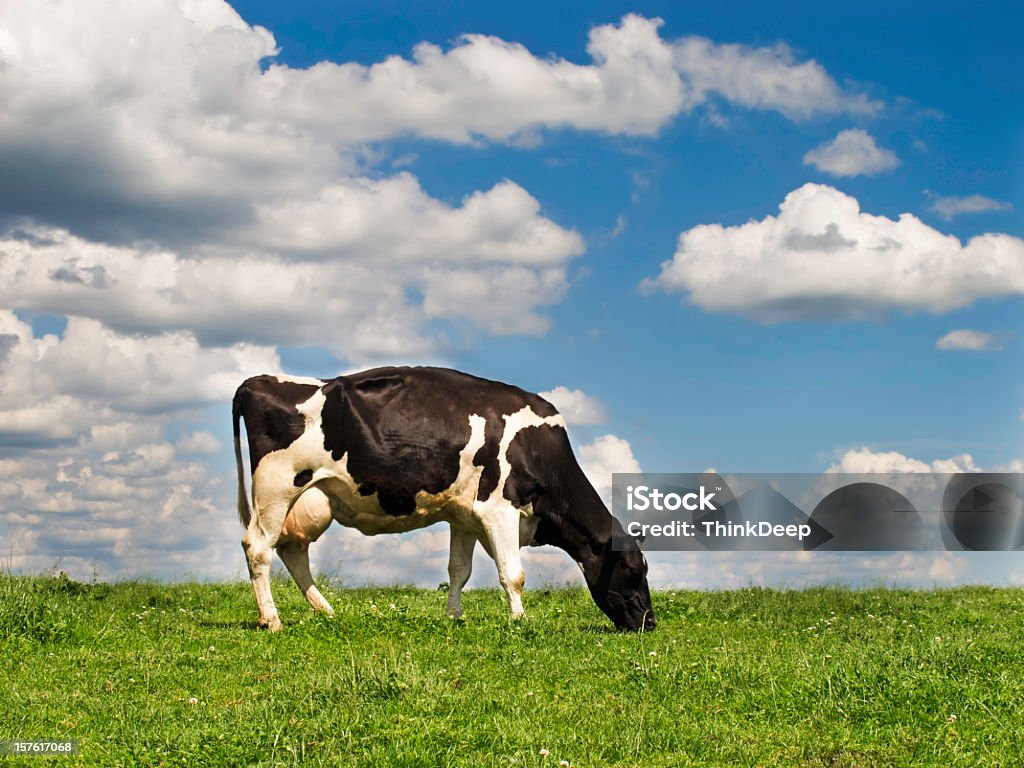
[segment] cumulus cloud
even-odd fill
[[[536,54],[516,43],[485,35],[465,35],[446,50],[427,42],[372,65],[325,61],[300,69],[276,62],[278,47],[270,31],[249,24],[221,0],[163,1],[128,7],[106,0],[54,5],[8,4],[0,9],[0,95],[6,107],[0,158],[12,183],[0,185],[0,204],[13,224],[13,262],[39,261],[25,292],[2,306],[97,317],[117,330],[141,332],[167,328],[187,330],[206,342],[314,343],[313,323],[293,317],[300,308],[317,317],[320,327],[347,328],[331,347],[342,356],[431,354],[433,341],[421,331],[435,319],[461,321],[491,332],[542,333],[548,325],[541,310],[564,295],[566,263],[584,250],[580,236],[543,216],[540,202],[510,179],[452,205],[430,196],[410,173],[368,174],[379,154],[366,145],[406,136],[452,142],[509,141],[557,128],[646,136],[713,96],[751,108],[776,109],[792,117],[871,109],[865,98],[843,91],[816,61],[800,61],[787,49],[721,45],[701,38],[663,39],[659,20],[632,15],[589,30],[587,64]],[[137,300],[128,298],[131,268],[147,267]],[[284,316],[272,322],[252,322],[258,303]],[[103,251],[100,242],[118,244],[132,252]]]
[[[964,197],[948,196],[934,196],[928,208],[948,222],[958,215],[991,212],[1012,211],[1012,204],[977,194],[973,194]]]
[[[944,459],[939,459],[929,462],[909,457],[895,451],[885,451],[877,452],[865,447],[845,451],[839,459],[825,470],[827,473],[864,474],[943,473],[981,472],[971,455],[966,453]]]
[[[948,312],[978,300],[1024,294],[1024,240],[1004,234],[983,234],[963,243],[930,227],[908,212],[895,219],[863,213],[857,200],[828,185],[807,184],[787,195],[776,215],[734,226],[715,224],[699,225],[680,234],[674,258],[663,263],[658,277],[641,282],[641,289],[685,293],[693,304],[710,311],[738,313],[769,321],[804,319],[863,319],[876,316],[887,310]]]
[[[638,473],[642,471],[628,441],[615,435],[607,434],[596,439],[592,442],[581,446],[578,450],[580,465],[592,484],[610,508],[613,473]]]
[[[755,48],[733,44],[716,44],[705,38],[693,36],[680,40],[675,46],[675,58],[680,70],[688,79],[695,99],[702,100],[713,93],[744,107],[774,110],[794,120],[803,120],[822,113],[873,114],[881,108],[881,104],[863,95],[843,91],[821,65],[812,60],[799,62],[785,43],[771,47]]]
[[[804,157],[804,164],[813,166],[819,170],[838,177],[846,177],[862,175],[875,175],[899,166],[899,160],[893,151],[877,146],[873,137],[862,129],[849,129],[840,132],[833,140],[808,152]]]
[[[762,48],[717,44],[701,38],[662,39],[659,20],[632,15],[589,30],[587,64],[532,53],[520,44],[481,34],[464,35],[448,51],[426,41],[415,46],[409,59],[396,55],[371,65],[325,61],[300,69],[273,61],[279,51],[270,31],[247,23],[221,0],[135,4],[130,8],[110,0],[54,4],[5,4],[0,11],[0,95],[5,105],[5,126],[0,135],[0,161],[18,183],[2,185],[0,200],[8,212],[35,216],[85,235],[107,239],[152,238],[165,242],[205,243],[224,230],[243,231],[282,224],[288,213],[324,226],[318,215],[353,191],[350,184],[333,189],[340,177],[361,178],[368,144],[406,136],[460,143],[524,140],[542,130],[563,128],[626,135],[650,135],[713,95],[747,107],[777,110],[796,119],[823,113],[871,111],[872,104],[862,96],[847,94],[815,61],[798,61],[786,47]]]
[[[42,570],[56,564],[78,576],[89,576],[96,567],[103,577],[148,574],[171,577],[199,574],[227,576],[237,569],[222,567],[221,553],[237,551],[237,527],[230,515],[232,493],[208,462],[190,459],[187,454],[219,450],[219,442],[208,430],[194,431],[175,445],[167,437],[169,427],[190,424],[204,406],[226,404],[239,381],[254,373],[280,367],[275,350],[249,345],[205,348],[185,333],[168,333],[146,337],[120,335],[89,319],[71,317],[62,336],[34,337],[30,326],[7,310],[0,312],[0,336],[9,340],[0,381],[0,520],[4,541],[17,543],[9,555],[16,569]]]
[[[598,399],[586,394],[581,390],[571,390],[564,386],[558,386],[551,390],[539,393],[543,397],[552,403],[559,410],[569,426],[583,426],[599,424],[605,422],[608,417],[605,407]]]
[[[280,367],[277,355],[271,348],[249,345],[203,348],[187,333],[167,333],[143,338],[117,334],[93,320],[71,317],[62,338],[52,335],[34,338],[30,327],[8,310],[0,310],[0,335],[15,339],[4,360],[4,375],[0,379],[0,445],[30,445],[53,441],[72,441],[87,436],[94,428],[114,426],[130,415],[164,414],[227,400],[244,376]]]
[[[996,351],[1002,348],[1001,342],[993,334],[965,329],[950,331],[936,341],[936,348],[943,350],[991,351]]]
[[[177,443],[176,447],[179,452],[187,454],[213,454],[218,453],[221,449],[221,444],[211,432],[205,430],[201,430],[183,436]]]
[[[566,241],[545,253],[541,247],[524,263],[517,260],[516,249],[529,250],[525,243],[515,244],[514,229],[522,228],[526,240],[536,235],[535,217],[505,216],[506,232],[489,238],[479,230],[460,233],[457,222],[447,222],[443,210],[422,219],[423,227],[450,225],[451,231],[440,243],[455,248],[455,241],[462,240],[463,258],[444,264],[445,255],[429,246],[403,250],[375,259],[320,262],[284,259],[268,254],[211,255],[197,260],[171,250],[148,247],[97,244],[60,229],[24,226],[0,240],[0,306],[57,314],[72,313],[93,318],[123,333],[159,333],[166,330],[186,331],[206,344],[226,344],[245,341],[258,344],[323,345],[354,362],[384,356],[411,355],[433,349],[435,340],[421,335],[420,326],[430,318],[464,321],[497,333],[540,333],[548,327],[542,308],[560,299],[567,287],[565,260],[579,249],[579,238],[562,230]],[[54,280],[53,271],[60,269],[86,272],[101,268],[106,278],[102,287],[83,280]],[[325,334],[325,328],[346,330]]]

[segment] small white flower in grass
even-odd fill
[[[948,719],[949,724],[950,723],[955,723],[958,719],[956,714],[951,714]]]
[[[209,652],[214,652],[215,650],[215,648],[212,644],[208,649]]]
[[[937,636],[934,638],[934,642],[939,643],[943,642],[942,641],[942,637],[941,636]]]
[[[545,757],[549,755],[551,753],[545,748],[541,748],[539,751],[540,756]]]
[[[658,656],[656,651],[651,651],[650,653],[649,651],[649,656],[654,657]]]
[[[570,764],[569,761],[565,760],[561,760],[560,762],[559,760],[559,766],[563,766],[567,768],[571,765]]]
[[[190,697],[187,702],[191,705],[197,705],[198,703],[198,698],[196,697]]]

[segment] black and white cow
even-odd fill
[[[461,615],[461,592],[470,575],[474,545],[479,540],[494,561],[513,616],[522,616],[523,573],[520,546],[556,545],[578,562],[595,602],[621,630],[652,629],[655,623],[642,553],[607,510],[573,456],[563,418],[547,400],[518,388],[443,368],[381,368],[328,380],[262,375],[246,380],[234,394],[233,413],[240,518],[247,529],[242,541],[260,614],[260,625],[275,630],[282,627],[269,585],[271,551],[275,549],[315,611],[333,612],[312,581],[307,549],[334,520],[370,535],[409,531],[441,521],[451,524],[448,611]],[[246,496],[240,441],[240,418],[246,423],[252,475],[252,508]]]

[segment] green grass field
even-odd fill
[[[526,620],[510,623],[498,591],[470,591],[465,595],[466,619],[444,618],[441,591],[396,588],[326,589],[325,594],[339,612],[332,620],[314,617],[291,583],[274,584],[286,630],[276,636],[255,629],[255,604],[247,584],[78,584],[65,578],[25,577],[0,576],[0,739],[76,738],[82,753],[71,757],[2,757],[0,764],[243,766],[250,765],[539,766],[716,766],[1020,766],[1024,725],[1024,591],[1007,589],[967,588],[927,592],[833,589],[655,593],[659,627],[647,635],[614,633],[583,590],[528,590]]]

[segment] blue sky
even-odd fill
[[[778,113],[716,105],[729,124],[721,129],[700,109],[669,122],[656,136],[628,138],[549,130],[539,145],[525,150],[500,144],[470,149],[420,141],[382,147],[391,156],[416,155],[409,167],[431,194],[454,203],[472,191],[509,177],[531,192],[555,221],[578,230],[587,241],[587,253],[572,264],[572,290],[551,312],[552,330],[539,337],[474,340],[471,349],[451,355],[453,363],[542,390],[558,382],[593,394],[608,404],[615,432],[629,435],[642,466],[663,469],[709,464],[792,471],[817,470],[834,449],[865,444],[936,458],[967,451],[985,466],[1010,461],[1021,452],[1021,357],[1011,338],[1000,354],[949,354],[935,349],[936,339],[961,326],[1010,335],[1021,325],[1020,298],[977,302],[960,310],[938,314],[889,311],[868,322],[805,322],[769,324],[695,310],[677,296],[644,296],[633,289],[672,254],[679,232],[702,223],[738,224],[774,213],[785,195],[808,181],[830,184],[857,198],[866,213],[894,217],[909,211],[944,233],[963,238],[994,231],[1021,236],[1023,144],[1022,86],[1011,17],[1021,15],[1016,5],[971,8],[949,4],[922,19],[919,8],[746,3],[728,9],[660,4],[568,4],[551,20],[549,5],[452,7],[444,11],[356,3],[340,13],[322,5],[238,4],[244,18],[274,30],[286,62],[301,67],[322,59],[372,64],[392,55],[407,56],[416,43],[429,40],[445,47],[466,32],[481,32],[524,44],[535,54],[586,62],[586,31],[595,24],[611,23],[631,12],[664,19],[664,39],[695,35],[753,46],[790,45],[800,60],[815,59],[840,83],[852,82],[885,105],[875,116],[829,115],[795,123]],[[804,154],[848,128],[862,127],[901,161],[891,172],[837,179],[803,163]],[[931,196],[984,194],[1013,208],[945,220],[929,209]],[[611,238],[620,216],[626,227]]]
[[[66,567],[109,575],[228,575],[239,572],[226,404],[237,381],[271,367],[320,377],[376,363],[435,362],[547,392],[563,386],[575,444],[599,487],[612,471],[754,471],[1022,469],[1024,396],[1020,330],[1024,309],[1024,121],[1016,5],[820,4],[464,4],[160,2],[129,10],[92,2],[2,11],[0,91],[10,106],[0,141],[3,293],[0,357],[0,511],[16,568]],[[358,541],[347,531],[323,546],[320,566],[352,579],[389,577],[391,557],[423,556],[410,580],[442,580],[445,537],[436,531],[393,544]],[[892,570],[914,583],[1019,579],[1014,560],[929,557],[849,566],[851,581]],[[774,584],[837,578],[842,562],[767,560],[737,578]],[[736,563],[711,555],[714,569],[665,560],[662,583],[729,585]],[[562,579],[566,562],[537,559],[535,572]]]

